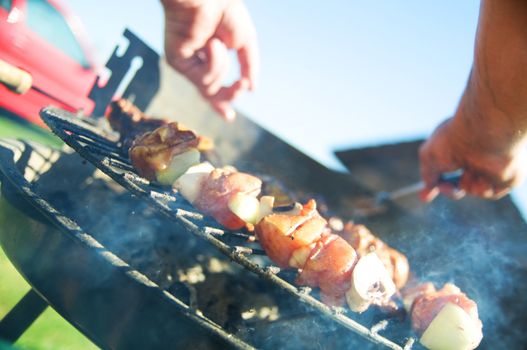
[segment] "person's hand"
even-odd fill
[[[165,51],[167,62],[184,75],[197,87],[200,92],[226,120],[233,120],[236,114],[229,103],[242,91],[247,89],[254,90],[259,61],[255,29],[247,10],[242,0],[162,0],[165,11]],[[240,78],[229,86],[224,86],[224,81],[229,71],[231,60],[229,49],[236,50],[240,68]]]
[[[468,83],[454,117],[446,121],[438,127],[430,138],[420,149],[421,173],[426,188],[421,193],[422,200],[431,201],[439,192],[454,198],[462,197],[464,193],[488,199],[497,199],[503,196],[522,181],[527,171],[526,153],[527,139],[527,28],[527,2],[511,0],[482,0],[476,40],[474,63]],[[458,192],[452,185],[438,183],[441,173],[463,170]]]
[[[425,201],[431,201],[440,193],[454,199],[462,198],[466,194],[489,199],[499,199],[522,181],[525,176],[527,165],[527,160],[525,148],[521,146],[503,149],[493,144],[487,132],[477,129],[469,130],[460,126],[457,120],[449,119],[440,125],[429,139],[420,147],[421,174],[426,187],[421,193],[421,199]],[[441,174],[454,171],[463,169],[463,173],[458,188],[448,183],[438,183]],[[491,130],[491,132],[501,132],[498,130]]]

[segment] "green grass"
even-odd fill
[[[16,343],[16,346],[25,349],[57,350],[62,349],[79,349],[84,350],[99,349],[66,321],[56,312],[49,307],[26,332]]]
[[[16,270],[11,264],[0,247],[0,318],[3,318],[9,311],[21,298],[29,290],[29,286]]]
[[[39,317],[15,344],[14,348],[0,340],[0,350],[8,349],[61,350],[72,349],[87,350],[98,349],[91,342],[52,309],[48,307],[44,313]],[[22,297],[31,288],[16,270],[0,247],[0,319],[4,317],[9,311]],[[0,138],[8,137],[33,140],[51,146],[59,146],[63,143],[48,131],[21,121],[5,112],[0,110]]]
[[[62,146],[62,141],[50,132],[17,117],[6,111],[0,109],[0,138],[16,138],[36,141],[46,145],[58,147]]]
[[[93,344],[51,308],[49,307],[31,326],[15,344],[15,349],[30,349],[49,350],[72,349],[98,349]],[[26,281],[21,277],[0,248],[0,318],[6,315],[9,311],[22,297],[30,288]],[[0,349],[9,349],[8,345],[0,343]]]

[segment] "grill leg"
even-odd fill
[[[42,313],[48,305],[33,289],[30,289],[24,296],[9,312],[0,322],[0,339],[1,339],[9,343],[14,343],[31,325]]]

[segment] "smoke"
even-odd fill
[[[39,192],[55,207],[72,218],[106,248],[166,290],[190,304],[195,302],[206,315],[235,334],[263,347],[298,348],[344,348],[356,343],[360,349],[376,346],[297,305],[297,301],[283,295],[273,287],[238,267],[219,269],[217,263],[211,263],[212,257],[233,267],[210,245],[195,238],[171,220],[167,220],[142,199],[134,197],[102,177],[94,175],[94,168],[75,155],[65,155],[58,160],[50,170],[42,175],[38,181]],[[413,272],[420,281],[433,281],[438,288],[448,281],[456,284],[471,298],[477,302],[484,329],[483,349],[522,348],[527,342],[523,330],[527,323],[527,299],[524,294],[527,289],[527,230],[521,217],[507,201],[495,202],[484,202],[465,200],[459,203],[439,199],[418,215],[404,215],[376,225],[379,229],[373,229],[387,242],[407,255]],[[351,315],[356,319],[371,325],[381,313],[373,311],[363,315]],[[410,334],[408,323],[394,321],[397,334],[405,336]]]
[[[163,216],[143,198],[137,198],[118,186],[75,154],[65,154],[57,160],[51,169],[41,175],[36,185],[39,194],[64,215],[72,219],[101,245],[97,250],[106,257],[118,258],[140,273],[145,282],[155,282],[151,286],[158,286],[192,307],[196,308],[206,316],[228,331],[251,343],[263,338],[262,333],[268,331],[266,325],[271,324],[292,312],[298,312],[294,306],[294,302],[278,306],[276,288],[231,262],[208,243],[193,236],[176,222]],[[94,290],[98,289],[97,283],[108,283],[107,277],[98,280],[79,282]],[[197,347],[205,339],[189,339],[196,342]],[[99,275],[106,275],[104,271],[98,271]]]
[[[440,199],[428,206],[416,215],[407,215],[396,219],[394,227],[386,237],[389,242],[408,256],[412,272],[418,280],[423,282],[432,281],[438,289],[448,282],[456,284],[465,293],[478,304],[479,315],[483,323],[484,338],[480,349],[502,349],[523,348],[527,343],[527,338],[523,331],[527,323],[527,299],[525,295],[527,288],[527,231],[525,223],[510,200],[506,199],[498,202],[491,202],[468,198],[459,202],[455,202],[445,199]]]
[[[37,183],[39,194],[65,215],[71,218],[85,231],[92,236],[103,246],[99,249],[110,252],[164,290],[200,311],[229,332],[260,348],[269,349],[278,347],[288,349],[310,348],[315,349],[346,348],[354,344],[361,349],[376,349],[376,345],[324,318],[320,314],[307,309],[292,296],[286,295],[274,286],[232,263],[207,243],[195,238],[172,220],[165,218],[142,198],[137,198],[113,183],[76,155],[62,155],[49,171],[41,175]],[[378,314],[368,313],[361,316],[364,322],[373,324]],[[265,265],[264,259],[256,257],[254,261]],[[91,290],[97,290],[97,285],[90,285]],[[198,348],[201,340],[194,339]],[[97,283],[88,281],[81,284]]]

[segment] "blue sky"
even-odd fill
[[[311,156],[331,167],[338,167],[331,150],[406,140],[428,136],[439,122],[453,113],[465,85],[471,65],[479,6],[479,1],[473,0],[419,1],[415,0],[397,1],[384,0],[370,1],[246,0],[247,5],[255,23],[259,37],[262,65],[257,92],[243,95],[236,103],[236,107],[255,120]],[[71,0],[66,3],[83,21],[96,50],[99,62],[104,62],[118,39],[124,27],[128,27],[160,52],[162,47],[163,18],[160,3],[155,1],[91,1]],[[527,209],[527,185],[514,192],[523,207]]]

